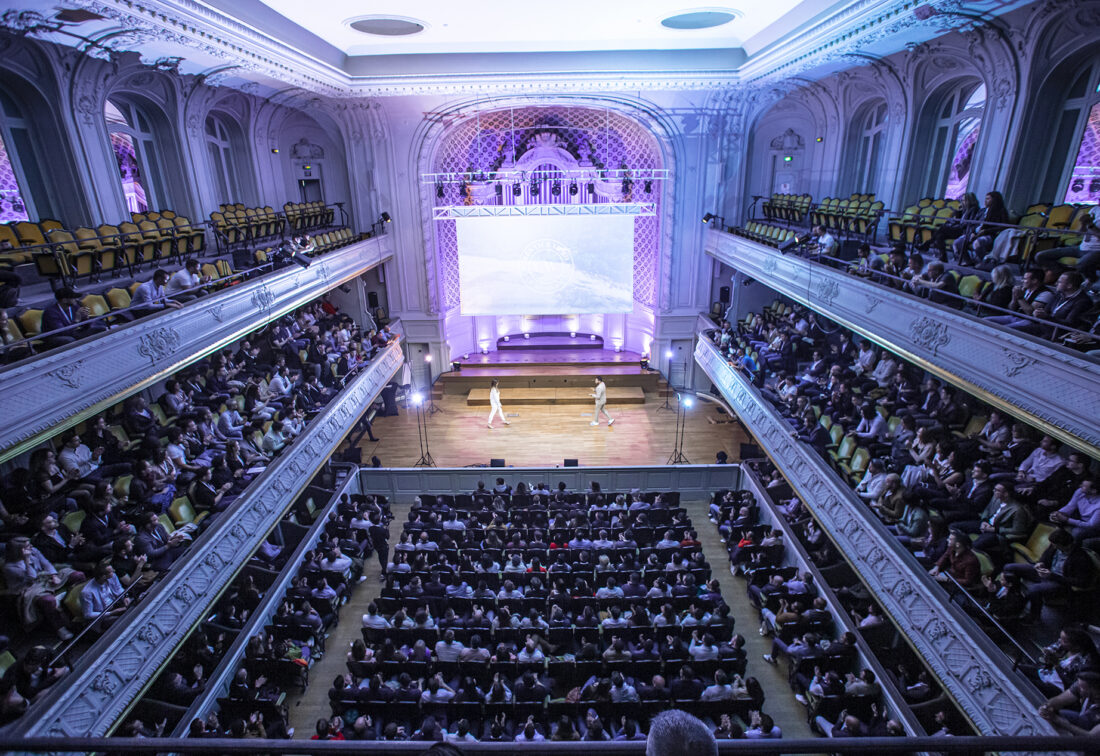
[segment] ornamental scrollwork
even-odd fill
[[[143,335],[140,339],[138,349],[139,354],[148,357],[154,365],[172,355],[178,348],[181,342],[181,336],[176,329],[168,327],[161,327]]]
[[[84,364],[84,360],[78,360],[48,372],[47,375],[72,389],[76,389],[80,387],[85,377],[82,371]]]
[[[253,306],[263,314],[270,310],[276,298],[274,294],[268,289],[266,285],[261,285],[252,295],[250,300]]]
[[[1038,359],[1023,354],[1002,346],[1002,351],[1005,361],[1003,368],[1004,375],[1008,378],[1014,378],[1021,372],[1032,365],[1038,363]]]
[[[840,286],[834,281],[823,279],[817,282],[815,286],[815,292],[818,299],[827,305],[831,306],[840,292]]]
[[[912,321],[909,330],[913,342],[922,347],[931,351],[933,355],[937,355],[940,347],[944,346],[950,342],[950,337],[947,326],[927,316],[923,316]]]

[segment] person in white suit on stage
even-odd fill
[[[614,423],[614,419],[607,412],[605,408],[606,404],[606,387],[601,376],[595,378],[595,390],[590,396],[595,399],[595,409],[594,418],[590,425],[594,426],[598,426],[601,412],[608,420],[608,427]]]
[[[488,421],[488,428],[493,429],[492,423],[495,416],[499,413],[500,418],[505,425],[511,425],[507,420],[501,404],[499,387],[498,386],[499,382],[498,379],[493,379],[491,384],[490,393],[490,398],[491,412]]]

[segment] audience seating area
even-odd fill
[[[288,202],[283,205],[283,211],[290,229],[299,233],[308,231],[315,228],[331,226],[334,221],[335,213],[334,209],[319,201],[315,202],[298,203]]]
[[[872,238],[877,231],[878,222],[883,212],[884,202],[875,200],[874,194],[864,194],[854,193],[845,199],[837,198],[826,198],[809,211],[810,225],[821,226],[828,230],[841,232],[848,235]]]
[[[739,369],[751,375],[765,397],[787,417],[799,439],[819,453],[961,604],[973,612],[1015,661],[1035,638],[1050,640],[1063,628],[1096,621],[1094,600],[1100,587],[1100,499],[1090,458],[1079,452],[1060,448],[1057,442],[910,367],[866,341],[855,342],[844,328],[823,328],[807,310],[778,301],[763,312],[748,317],[735,328],[726,324],[712,336]]]
[[[5,541],[3,602],[6,607],[1,632],[17,663],[3,678],[1,717],[6,722],[21,715],[35,696],[66,673],[69,661],[115,620],[185,551],[191,540],[239,497],[273,457],[281,453],[340,389],[346,379],[368,363],[390,336],[359,332],[353,322],[322,299],[179,372],[157,389],[154,403],[139,394],[20,457],[0,480],[0,537]],[[57,575],[47,583],[36,578],[42,575]],[[55,635],[61,643],[44,640]]]
[[[363,619],[363,638],[348,651],[347,674],[336,679],[329,693],[334,719],[318,721],[318,735],[327,740],[335,727],[346,739],[436,739],[444,733],[466,740],[510,741],[643,739],[649,717],[670,706],[694,712],[728,737],[778,737],[771,727],[759,734],[763,695],[757,681],[745,676],[747,659],[729,613],[677,493],[554,492],[517,485],[515,492],[501,482],[495,490],[482,488],[470,494],[421,495],[401,529],[388,560],[388,536],[372,513],[354,515],[349,526],[371,540],[380,561],[385,561],[385,585]]]
[[[778,220],[790,223],[803,223],[812,203],[812,196],[807,194],[799,195],[778,193],[772,195],[762,203],[762,211],[767,220]]]
[[[286,225],[286,219],[271,207],[249,208],[239,203],[220,206],[217,211],[211,212],[210,217],[218,243],[228,248],[239,243],[246,243],[283,235]]]

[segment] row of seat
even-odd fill
[[[777,247],[787,241],[794,239],[798,235],[794,230],[756,221],[750,221],[742,228],[734,228],[733,233],[770,246]]]
[[[93,318],[125,310],[130,307],[133,294],[142,282],[134,281],[127,287],[114,287],[98,294],[87,294],[81,300],[81,304],[89,309]],[[14,341],[20,341],[24,339],[35,339],[41,335],[43,308],[27,308],[17,316],[8,319],[6,325],[7,334]],[[216,260],[214,264],[206,263],[201,266],[202,275],[209,276],[213,279],[232,279],[237,274],[226,260]],[[41,342],[33,341],[29,344],[33,350],[41,345]],[[117,322],[118,318],[108,318],[109,323]]]
[[[320,254],[348,245],[356,240],[356,236],[350,228],[342,227],[333,231],[326,232],[311,238],[315,247],[314,254]],[[270,264],[277,250],[275,247],[267,247],[262,249],[258,249],[253,252],[253,258],[258,267]]]
[[[286,219],[291,229],[296,232],[303,232],[315,228],[329,226],[334,222],[334,210],[320,201],[297,203],[288,202],[284,204],[283,209]]]
[[[812,196],[808,194],[799,194],[775,193],[762,204],[762,208],[765,218],[769,220],[781,220],[790,223],[802,223],[812,204]]]
[[[810,222],[812,226],[822,226],[827,229],[869,237],[874,235],[884,208],[884,202],[875,200],[875,194],[854,193],[847,198],[826,198],[809,212]]]
[[[281,235],[286,227],[286,219],[273,208],[269,206],[258,208],[245,207],[242,203],[219,205],[219,209],[209,215],[218,239],[229,245]]]

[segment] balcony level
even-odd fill
[[[238,500],[217,519],[127,615],[127,621],[116,623],[80,658],[67,678],[50,688],[47,696],[14,724],[10,731],[25,736],[74,737],[107,735],[160,670],[176,648],[211,610],[225,587],[315,477],[355,423],[400,368],[403,361],[401,346],[395,342],[382,351],[314,418],[300,436],[255,479]]]
[[[781,471],[802,501],[913,647],[919,653],[982,735],[1037,735],[1054,733],[1049,723],[1039,716],[1037,709],[1043,698],[1014,668],[1010,660],[920,566],[910,554],[811,447],[794,439],[791,427],[743,376],[730,366],[714,344],[701,335],[695,349],[695,359],[746,428]]]
[[[5,388],[5,407],[0,416],[0,462],[16,456],[46,437],[74,425],[171,374],[393,257],[392,236],[384,235],[360,241],[313,259],[308,268],[292,266],[231,286],[177,310],[171,310],[24,361],[0,371],[0,382]]]
[[[975,317],[802,258],[781,254],[779,250],[715,229],[706,232],[706,252],[724,264],[835,321],[998,408],[1091,455],[1100,456],[1100,366],[1082,354]]]

